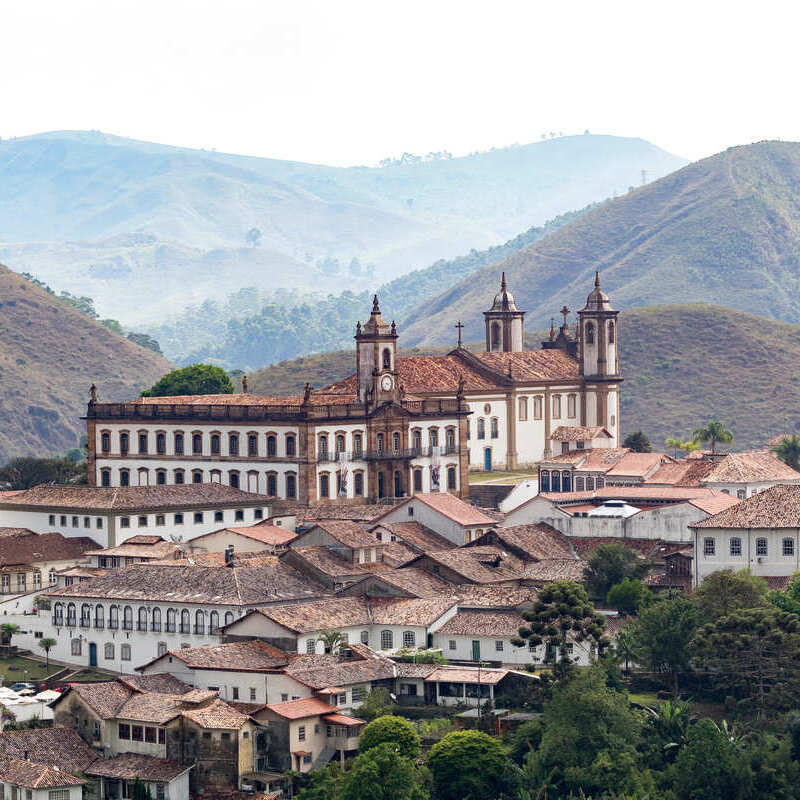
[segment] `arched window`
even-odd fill
[[[595,327],[593,322],[587,322],[585,329],[585,338],[586,344],[593,345],[595,342]]]
[[[101,629],[104,628],[104,607],[99,604],[95,606],[94,615],[95,613],[95,623],[94,621],[95,628]]]
[[[192,436],[192,452],[197,455],[202,454],[202,434],[198,433],[194,433]],[[212,451],[213,453],[213,446]],[[212,439],[213,442],[213,436]]]
[[[290,473],[286,475],[286,497],[292,499],[296,498],[296,478],[294,474]]]
[[[195,614],[195,626],[194,633],[201,635],[205,633],[205,625],[204,614],[202,610],[197,610]]]
[[[114,643],[106,643],[104,646],[104,656],[105,660],[114,660],[115,656],[114,651]]]
[[[384,451],[384,433],[378,433],[376,438],[377,444],[377,452],[381,455]]]
[[[587,476],[586,479],[586,490],[589,491],[593,491],[595,488],[595,481],[594,477]]]
[[[553,470],[551,474],[551,492],[561,492],[561,475],[559,471]]]
[[[274,435],[268,435],[266,440],[267,444],[267,456],[273,457],[277,455],[277,437]]]
[[[156,481],[157,485],[165,485],[166,483],[167,475],[166,470],[162,469],[158,469],[156,472]]]
[[[76,610],[76,605],[73,603],[69,603],[67,606],[67,625],[70,627],[74,627],[77,625]]]
[[[274,498],[277,494],[277,475],[274,473],[268,473],[266,482],[267,490],[267,495]]]
[[[319,455],[319,459],[322,460],[326,459],[328,454],[328,440],[327,435],[319,435],[318,445]]]
[[[482,440],[480,439],[485,439],[485,422],[484,418],[478,418],[477,423],[477,439]]]
[[[126,455],[129,451],[129,433],[120,433],[120,454]]]
[[[181,611],[181,618],[180,631],[182,634],[186,634],[190,633],[190,626],[191,622],[190,613],[186,608]]]
[[[394,497],[400,497],[403,495],[401,474],[400,471],[394,471]]]
[[[447,484],[448,490],[456,490],[457,486],[456,484],[457,480],[456,475],[457,475],[455,467],[449,467],[447,471]]]
[[[192,471],[192,483],[197,484],[202,483],[203,479],[203,471],[198,469]]]
[[[540,470],[539,479],[540,486],[539,488],[541,492],[550,492],[550,474],[549,470]]]
[[[146,607],[141,606],[138,610],[137,630],[146,632],[148,628],[148,613]]]
[[[239,435],[235,433],[231,433],[229,436],[229,455],[234,456],[239,454]]]
[[[354,492],[355,496],[363,496],[363,483],[364,477],[362,472],[356,472],[354,475]]]
[[[567,471],[563,471],[562,474],[561,485],[562,491],[567,492],[571,491],[571,474]]]
[[[412,434],[412,446],[414,451],[420,452],[422,448],[422,438],[421,431],[415,430]]]
[[[450,454],[454,453],[456,449],[456,443],[455,430],[451,428],[446,431],[446,443],[447,453]]]
[[[229,473],[229,485],[234,488],[240,488],[240,479],[239,472],[232,469]]]
[[[174,484],[185,484],[185,473],[183,469],[176,469],[174,472]]]
[[[133,630],[133,610],[131,606],[125,606],[123,612],[123,629],[128,630]]]
[[[126,487],[130,485],[130,473],[129,469],[120,469],[120,486]]]
[[[215,455],[219,455],[221,450],[221,438],[219,434],[212,434],[210,438],[210,445],[211,453]]]
[[[519,421],[526,421],[528,417],[528,405],[526,397],[520,397],[518,401],[518,415]]]
[[[382,356],[382,365],[384,370],[391,369],[391,352],[389,348],[384,348]]]
[[[501,331],[500,324],[497,322],[493,322],[491,325],[491,340],[490,349],[493,351],[500,349]]]
[[[341,434],[337,435],[335,440],[336,442],[336,451],[337,457],[340,453],[344,453],[346,451],[345,442],[345,436]]]
[[[109,618],[108,627],[111,629],[117,629],[119,626],[119,607],[116,605],[111,605],[109,609]]]
[[[184,434],[181,432],[176,432],[174,435],[174,449],[176,455],[182,455],[184,452]]]
[[[166,435],[163,433],[156,433],[156,449],[157,453],[162,455],[166,453]]]
[[[152,610],[151,621],[151,630],[154,632],[160,632],[161,630],[162,613],[160,608],[157,607]]]
[[[58,626],[62,626],[64,622],[64,607],[62,603],[56,603],[54,606],[53,615],[53,619],[54,625]]]
[[[296,453],[296,437],[292,434],[288,434],[285,439],[286,447],[286,456],[294,456]]]
[[[429,431],[429,443],[431,447],[436,447],[439,445],[438,434],[438,428],[430,428]]]
[[[330,495],[330,491],[329,476],[326,472],[320,475],[320,496],[327,499]]]
[[[415,492],[422,492],[423,488],[423,473],[421,468],[417,468],[413,470],[413,486]]]
[[[176,632],[176,625],[177,613],[175,609],[171,608],[167,610],[166,623],[166,632]]]
[[[211,611],[209,618],[209,633],[213,634],[217,632],[219,627],[219,613],[216,611]]]
[[[416,637],[414,631],[403,631],[403,647],[416,647]]]
[[[353,452],[356,457],[362,454],[362,433],[354,433],[353,436]]]
[[[101,470],[101,487],[110,487],[111,483],[111,470],[106,468]]]
[[[387,650],[392,649],[393,645],[393,634],[391,630],[382,630],[380,635],[381,647],[382,650]]]
[[[225,613],[224,622],[225,626],[226,626],[233,623],[234,619],[234,617],[233,613],[229,611]]]
[[[401,438],[399,432],[394,432],[392,439],[392,447],[394,453],[399,453],[400,449]]]
[[[492,417],[490,423],[491,438],[494,439],[498,438],[499,434],[499,425],[498,418]]]
[[[89,605],[85,603],[81,605],[81,614],[80,623],[81,627],[90,627],[91,623],[91,609]]]
[[[110,434],[107,432],[103,432],[101,435],[101,448],[102,452],[107,453],[110,451]]]
[[[147,454],[148,450],[148,432],[140,432],[138,436],[139,454]]]
[[[210,481],[213,483],[221,484],[222,480],[222,475],[221,470],[216,469],[212,469],[209,474],[210,476]]]

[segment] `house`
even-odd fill
[[[282,526],[264,523],[243,527],[232,527],[224,528],[193,538],[190,545],[187,549],[194,553],[200,552],[221,553],[232,547],[237,552],[257,552],[274,555],[280,554],[286,551],[296,536],[292,531]]]
[[[740,499],[744,499],[775,485],[800,485],[800,474],[783,462],[768,450],[756,450],[743,452],[726,454],[702,480],[704,486],[724,492]]]
[[[524,562],[540,561],[555,558],[560,559],[576,557],[573,552],[568,538],[555,528],[545,523],[523,525],[491,529],[465,547],[470,548],[488,546],[497,546],[509,552]]]
[[[87,781],[62,771],[57,768],[27,760],[0,758],[0,795],[15,800],[24,796],[27,800],[82,800],[83,789]]]
[[[292,544],[297,549],[308,547],[324,547],[349,563],[358,564],[381,561],[383,547],[375,535],[370,533],[360,522],[348,520],[319,520],[299,534]]]
[[[160,536],[188,541],[199,535],[219,529],[225,523],[259,522],[269,515],[270,498],[217,483],[187,483],[170,485],[102,487],[98,486],[64,486],[42,485],[7,496],[0,496],[0,525],[26,527],[37,532],[56,531],[67,537],[90,536],[102,548],[114,546],[138,534],[156,531]]]
[[[489,527],[496,522],[484,512],[454,495],[442,493],[419,493],[395,505],[374,521],[378,524],[382,524],[415,521],[457,546],[460,546],[482,534]]]
[[[84,560],[86,553],[97,547],[96,542],[88,536],[70,538],[56,532],[39,534],[28,531],[11,536],[7,535],[0,538],[0,595],[15,595],[37,590],[57,584],[57,572],[72,567]]]
[[[698,585],[708,574],[721,569],[738,570],[748,568],[753,574],[766,578],[788,577],[800,570],[800,487],[796,484],[780,484],[759,492],[730,507],[691,525],[694,542],[694,585]]]
[[[440,578],[453,584],[489,584],[503,582],[509,583],[518,581],[522,576],[524,569],[524,562],[515,555],[496,545],[476,546],[448,550],[428,552],[410,561],[400,572],[407,568],[415,568],[430,572],[435,578]]]
[[[189,771],[194,767],[177,761],[136,753],[125,753],[113,757],[99,759],[86,769],[86,775],[99,781],[99,798],[129,798],[133,796],[133,784],[138,780],[144,784],[145,789],[154,800],[188,800],[190,793]]]
[[[161,535],[149,535],[143,534],[133,536],[127,539],[121,544],[113,547],[91,550],[86,553],[88,567],[106,569],[123,567],[138,563],[183,557],[184,553],[180,544],[165,540]]]
[[[84,773],[87,767],[98,758],[98,754],[79,734],[76,730],[69,728],[40,728],[28,730],[7,730],[0,732],[0,761],[11,759],[29,761],[33,755],[40,763],[63,772],[80,775]]]
[[[254,715],[256,720],[267,728],[268,735],[260,738],[256,749],[260,771],[284,772],[290,770],[305,772],[324,766],[334,759],[341,763],[357,755],[360,736],[366,721],[342,714],[339,708],[318,698],[305,698],[267,705]]]
[[[458,667],[427,664],[400,664],[401,675],[398,699],[401,704],[422,704],[450,706],[463,705],[474,707],[489,702],[495,703],[496,699],[505,693],[517,696],[529,686],[532,681],[537,681],[539,677],[531,673],[515,670],[478,667]]]
[[[99,666],[125,673],[169,650],[187,646],[220,643],[220,629],[250,609],[277,603],[308,601],[325,596],[326,589],[273,556],[231,557],[214,553],[157,562],[139,563],[75,585],[50,590],[47,594],[51,613],[24,617],[25,608],[16,610],[25,632],[17,635],[19,644],[35,650],[37,634],[54,638],[57,643],[50,653],[51,657],[69,664]]]

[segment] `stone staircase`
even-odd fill
[[[325,747],[314,761],[311,768],[314,770],[327,765],[336,755],[338,751],[332,747]]]

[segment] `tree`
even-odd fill
[[[121,336],[124,335],[124,331],[119,321],[115,319],[108,318],[99,320],[102,325],[113,332]]]
[[[716,620],[740,609],[753,608],[766,605],[767,585],[763,578],[752,575],[747,568],[736,572],[729,570],[719,570],[707,576],[692,594],[692,599],[698,608],[700,619],[707,621]]]
[[[800,618],[800,573],[795,573],[786,591],[772,590],[767,595],[767,602],[782,610],[796,615]]]
[[[614,641],[614,652],[618,660],[623,661],[625,672],[628,672],[630,662],[635,662],[638,656],[636,648],[636,644],[631,626],[628,625],[620,631]]]
[[[347,640],[341,632],[333,630],[322,631],[318,636],[318,640],[323,642],[324,646],[324,651],[327,653],[337,653],[340,648],[345,645]]]
[[[247,232],[246,237],[246,241],[253,247],[257,247],[259,244],[262,237],[262,232],[258,228],[254,227]]]
[[[425,774],[412,760],[399,754],[390,742],[385,742],[359,754],[353,762],[352,767],[344,774],[339,799],[344,800],[425,800],[427,793],[424,788]]]
[[[660,766],[666,761],[671,764],[687,741],[688,732],[692,721],[692,708],[690,703],[686,702],[666,700],[658,709],[647,708],[649,731],[648,738],[651,751],[656,750],[653,754],[656,768]]]
[[[759,715],[769,704],[778,708],[796,704],[800,697],[800,619],[795,615],[769,607],[740,609],[698,629],[694,642],[695,654],[699,662],[708,669],[716,684],[756,703]]]
[[[716,446],[718,443],[725,444],[729,444],[733,442],[734,438],[733,433],[729,430],[719,420],[710,420],[705,427],[696,429],[693,433],[693,438],[695,442],[710,442],[712,454],[716,452]]]
[[[379,745],[386,743],[390,744],[395,752],[401,756],[413,760],[419,757],[421,748],[419,736],[412,723],[403,717],[387,715],[376,718],[365,727],[361,735],[359,743],[359,751],[363,753]]]
[[[612,607],[626,614],[636,614],[640,608],[648,604],[652,597],[650,590],[640,581],[630,578],[624,578],[621,582],[611,587],[606,595],[606,602]]]
[[[10,489],[26,489],[46,483],[85,483],[85,464],[77,463],[70,458],[47,458],[19,457],[13,459],[0,469],[0,485],[7,484]]]
[[[163,354],[158,341],[149,335],[142,333],[130,333],[126,336],[128,340],[136,344],[159,354]]]
[[[10,645],[13,635],[20,631],[19,625],[12,623],[5,623],[0,626],[0,643],[4,645]]]
[[[628,578],[638,579],[643,577],[651,570],[651,565],[642,559],[638,554],[620,542],[612,542],[600,546],[595,549],[588,559],[585,571],[585,583],[589,590],[598,597],[605,598],[610,588]]]
[[[390,714],[393,707],[391,696],[388,690],[381,687],[371,689],[363,703],[357,709],[359,717],[369,721]]]
[[[152,795],[149,786],[142,781],[139,777],[136,777],[132,787],[131,794],[132,800],[152,800]]]
[[[747,776],[741,759],[734,746],[710,719],[702,719],[689,729],[686,746],[678,755],[672,771],[673,787],[676,797],[680,800],[734,800],[743,796],[747,788]]]
[[[554,789],[552,796],[560,797],[575,796],[608,796],[612,794],[644,795],[646,779],[640,770],[640,758],[637,748],[641,741],[644,724],[641,715],[631,707],[626,694],[614,690],[607,686],[604,671],[598,666],[583,671],[570,683],[556,690],[552,699],[544,708],[543,721],[544,730],[538,750],[532,757],[536,784],[529,789],[538,791],[545,783]]]
[[[450,733],[432,747],[426,762],[433,779],[433,797],[437,800],[476,800],[500,798],[514,790],[514,772],[501,742],[483,732],[475,730],[464,730]]]
[[[679,674],[690,669],[691,645],[698,623],[698,608],[690,601],[679,594],[674,594],[660,598],[642,610],[631,626],[634,646],[640,660],[654,670],[670,676],[673,694],[677,700],[679,690]]]
[[[668,437],[665,441],[665,446],[669,449],[673,450],[674,457],[677,459],[678,457],[678,450],[683,450],[683,440],[679,437]]]
[[[800,437],[794,435],[782,437],[779,444],[771,448],[771,452],[794,470],[800,471]]]
[[[45,637],[39,640],[38,646],[45,651],[46,657],[46,668],[49,672],[49,653],[51,649],[57,645],[57,640],[49,637]]]
[[[160,379],[148,390],[142,392],[142,397],[154,397],[188,395],[217,394],[230,394],[234,392],[233,384],[227,374],[219,367],[206,364],[194,364],[189,366],[171,371]]]
[[[568,640],[572,638],[579,643],[592,640],[600,653],[608,643],[603,634],[605,627],[605,617],[595,612],[584,587],[571,581],[554,581],[541,589],[531,611],[522,611],[522,616],[529,624],[519,629],[519,636],[512,639],[512,645],[519,647],[529,644],[537,647],[545,641],[554,663],[554,672],[565,678],[571,661],[568,653]]]
[[[652,452],[652,445],[648,437],[641,431],[637,431],[628,435],[624,440],[622,446],[635,452],[646,453]]]

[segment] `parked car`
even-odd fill
[[[19,682],[12,684],[9,688],[13,691],[18,692],[24,690],[33,690],[35,691],[37,687],[34,683],[26,682]]]

